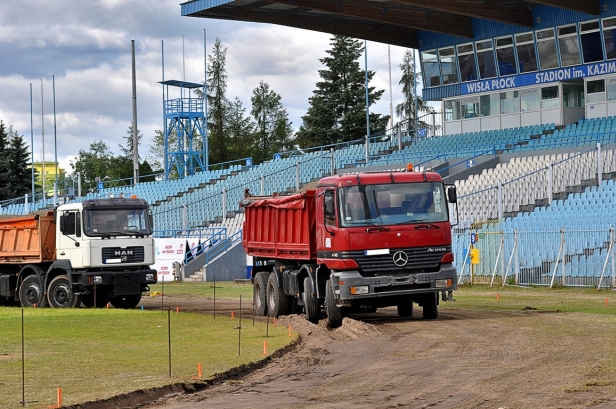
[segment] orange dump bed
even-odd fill
[[[306,260],[316,259],[315,206],[315,190],[309,190],[304,193],[287,196],[265,197],[249,197],[242,201],[242,205],[245,209],[245,219],[243,233],[243,245],[247,254],[252,256],[270,258]]]
[[[11,264],[38,263],[47,261],[51,261],[55,259],[55,226],[53,212],[50,211],[43,214],[39,213],[20,216],[16,216],[0,218],[0,264]]]

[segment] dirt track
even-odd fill
[[[292,351],[268,364],[263,368],[236,380],[220,383],[200,392],[170,396],[147,404],[147,408],[185,409],[218,408],[338,408],[342,407],[367,408],[590,408],[616,408],[616,377],[602,370],[602,362],[614,358],[613,336],[616,332],[616,324],[612,316],[589,319],[582,314],[548,313],[533,310],[501,313],[494,312],[441,309],[439,319],[435,321],[421,320],[421,308],[416,308],[413,319],[397,318],[396,309],[381,309],[375,314],[345,318],[343,326],[335,331],[327,329],[323,320],[319,325],[310,324],[301,316],[290,316],[279,319],[281,325],[290,325],[301,334],[301,343]],[[184,310],[191,309],[191,303],[189,299],[181,303]],[[205,313],[193,304],[193,310]],[[224,304],[219,304],[220,312],[224,311]]]

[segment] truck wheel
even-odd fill
[[[253,300],[255,312],[258,316],[267,316],[267,297],[266,293],[267,287],[268,273],[264,272],[259,272],[254,276],[253,293]]]
[[[413,301],[411,300],[406,300],[397,304],[397,310],[399,317],[412,317],[413,313]]]
[[[312,323],[317,324],[320,318],[320,310],[316,293],[312,287],[312,283],[309,277],[306,277],[303,282],[304,288],[303,296],[304,308],[307,320]]]
[[[142,295],[141,293],[137,294],[123,296],[113,297],[109,297],[109,301],[115,308],[126,309],[134,309],[139,303],[141,301]]]
[[[77,306],[81,303],[81,299],[72,292],[69,279],[67,275],[60,275],[53,279],[49,285],[47,297],[49,304],[52,308],[73,308]]]
[[[267,281],[267,305],[269,312],[269,316],[276,317],[289,314],[291,307],[290,297],[285,294],[282,290],[278,288],[276,278],[274,274],[270,274],[270,275]]]
[[[343,317],[341,308],[336,306],[336,300],[334,296],[334,291],[331,284],[331,280],[327,280],[326,285],[326,291],[325,304],[327,316],[327,323],[330,328],[336,328],[342,326]]]
[[[32,307],[36,304],[37,307],[44,307],[46,304],[46,299],[44,293],[43,288],[37,275],[30,275],[24,279],[20,287],[19,292],[19,297],[22,307]]]
[[[434,293],[432,294],[426,294],[424,298],[423,307],[423,313],[422,315],[424,319],[428,319],[433,320],[438,318],[438,311],[437,300],[438,294]]]

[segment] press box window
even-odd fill
[[[522,73],[537,71],[537,60],[533,32],[527,33],[519,34],[515,35],[516,48],[518,59],[519,72]]]
[[[485,40],[487,41],[478,42],[476,43],[477,53],[477,59],[479,70],[480,78],[483,79],[493,78],[497,76],[495,61],[495,57],[493,47],[492,40]]]
[[[542,88],[541,109],[551,108],[555,108],[560,106],[559,95],[558,90],[558,86]]]
[[[512,37],[505,37],[501,38],[496,38],[496,51],[498,63],[499,75],[502,76],[517,74],[517,67],[514,50]]]
[[[469,44],[457,45],[458,60],[458,64],[460,71],[460,78],[462,82],[474,81],[478,79],[477,74],[473,44]]]
[[[500,111],[499,108],[499,94],[490,94],[486,95],[482,95],[480,98],[480,102],[481,116],[487,116],[498,115]]]
[[[439,65],[437,55],[435,49],[430,51],[422,52],[421,55],[422,58],[423,72],[425,80],[425,86],[430,87],[441,86],[440,79]]]
[[[610,101],[616,101],[616,77],[610,77],[612,78],[607,78],[607,100]]]
[[[599,21],[583,22],[579,24],[580,30],[580,38],[584,63],[588,63],[600,61],[603,61],[603,53]]]
[[[610,18],[602,20],[604,42],[606,55],[607,59],[616,59],[616,47],[615,43],[616,35],[616,18]]]
[[[446,122],[452,121],[460,119],[460,100],[456,99],[457,100],[448,100],[444,101],[444,116]]]
[[[558,27],[558,41],[560,52],[562,66],[565,67],[580,64],[580,53],[577,32],[577,28],[574,24],[570,26]]]
[[[556,45],[554,33],[554,29],[548,29],[544,30],[538,31],[536,33],[538,53],[539,55],[539,65],[541,70],[553,69],[559,67],[558,56],[556,49]]]
[[[605,80],[596,80],[594,81],[588,81],[586,85],[587,101],[589,103],[600,102],[605,101]]]
[[[474,97],[470,98],[466,98],[461,100],[461,104],[462,116],[463,119],[467,119],[474,118],[479,116],[479,97]]]
[[[458,82],[457,66],[455,56],[455,52],[453,47],[448,48],[440,49],[438,50],[441,68],[442,76],[442,84],[445,85],[456,83]]]
[[[535,89],[520,90],[521,98],[520,96],[521,108],[521,112],[530,112],[539,110],[540,104],[540,100],[539,89],[535,88]]]
[[[500,93],[501,107],[501,114],[506,114],[519,113],[520,109],[519,91],[509,91]]]

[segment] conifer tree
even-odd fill
[[[332,48],[325,52],[329,55],[319,60],[326,68],[318,71],[322,80],[318,82],[312,96],[309,100],[310,106],[306,115],[302,117],[303,122],[296,136],[296,141],[303,147],[309,147],[362,139],[366,133],[365,71],[361,69],[358,60],[365,50],[361,41],[342,36],[333,36],[330,44]],[[370,129],[372,134],[385,131],[389,117],[370,113]],[[369,87],[369,105],[371,106],[379,100],[384,91]],[[368,81],[372,80],[375,72],[368,70]]]
[[[10,126],[8,134],[10,139],[6,155],[10,164],[10,170],[9,195],[13,198],[32,193],[32,172],[30,168],[30,155],[28,151],[28,145],[24,142],[23,137]]]

